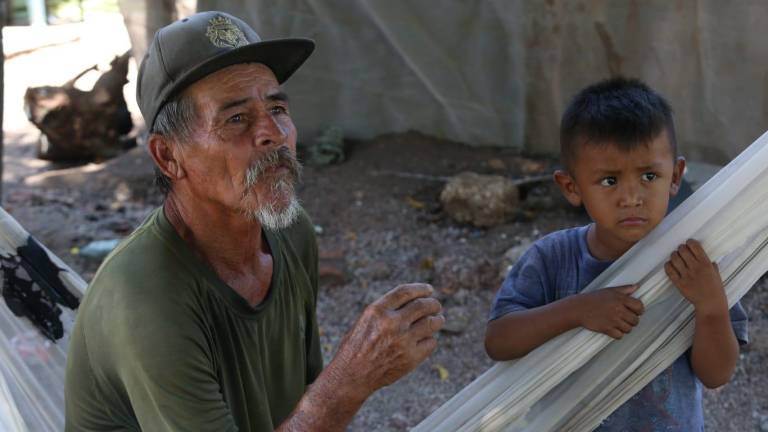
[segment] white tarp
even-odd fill
[[[300,36],[314,38],[319,45],[315,54],[287,85],[301,137],[308,138],[327,125],[341,125],[348,137],[367,138],[384,133],[414,130],[474,145],[508,146],[538,153],[557,154],[557,126],[565,103],[583,86],[616,73],[643,79],[669,99],[676,113],[681,151],[690,158],[718,164],[727,163],[768,126],[768,40],[764,35],[768,4],[763,0],[728,2],[713,0],[668,1],[590,0],[535,1],[519,0],[280,0],[198,0],[198,10],[224,10],[245,19],[265,38]]]

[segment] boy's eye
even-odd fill
[[[608,187],[608,186],[612,186],[616,184],[616,178],[614,177],[606,177],[602,179],[601,178],[600,185]]]
[[[649,182],[652,181],[658,177],[657,174],[650,172],[649,173],[645,173],[642,175],[642,179]]]

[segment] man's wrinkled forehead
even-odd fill
[[[258,63],[248,63],[230,66],[205,77],[191,85],[185,91],[195,102],[198,108],[218,112],[226,110],[250,100],[257,99],[267,101],[287,101],[287,95],[283,92],[272,71],[265,65]]]

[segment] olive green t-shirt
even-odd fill
[[[271,431],[289,415],[309,385],[321,371],[322,364],[315,310],[317,294],[317,248],[313,226],[304,212],[293,226],[277,232],[263,231],[274,259],[271,287],[264,301],[254,308],[218,277],[177,234],[159,208],[104,261],[85,295],[72,333],[66,371],[66,431]]]

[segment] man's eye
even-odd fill
[[[652,181],[658,177],[657,174],[650,172],[649,173],[645,173],[642,175],[642,179],[649,182]]]
[[[288,111],[287,107],[279,105],[276,105],[271,108],[271,112],[274,114],[286,114],[289,112]]]
[[[230,123],[240,123],[244,121],[244,115],[242,114],[235,114],[227,119],[227,122]]]
[[[612,186],[616,184],[616,178],[614,177],[606,177],[602,179],[601,178],[600,184],[603,186]]]

